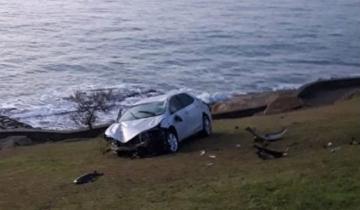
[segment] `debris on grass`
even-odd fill
[[[329,150],[331,151],[329,152],[333,153],[341,149],[341,147],[335,147]]]
[[[265,160],[274,159],[284,157],[288,155],[288,148],[284,151],[278,151],[266,148],[263,146],[257,145],[259,144],[254,144],[254,146],[257,150],[256,154],[262,159]]]
[[[240,144],[236,144],[235,147],[240,148],[242,146]]]
[[[360,142],[356,140],[353,138],[352,139],[350,143],[350,145],[360,145]]]
[[[96,171],[95,171],[91,173],[87,173],[80,176],[76,178],[73,182],[73,183],[78,185],[87,183],[92,182],[93,182],[99,177],[104,175],[104,173],[99,173]]]
[[[254,137],[254,139],[256,142],[267,143],[275,141],[282,139],[285,134],[287,131],[287,129],[286,128],[281,130],[281,131],[276,132],[272,133],[268,133],[262,134],[258,133],[255,128],[253,128],[247,127],[245,130],[252,134]]]
[[[216,158],[216,155],[210,155],[207,157],[214,159]]]
[[[215,164],[213,162],[209,162],[205,165],[208,166],[213,166]]]
[[[204,156],[206,153],[206,151],[205,150],[201,150],[200,152],[200,156]]]
[[[335,145],[334,143],[330,141],[331,142],[329,142],[326,144],[324,146],[325,149],[329,149],[330,152],[333,153],[341,149],[341,147],[339,146],[335,146]]]
[[[333,146],[333,143],[332,142],[328,142],[325,146],[324,144],[324,148],[329,148]]]

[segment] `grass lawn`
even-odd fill
[[[0,151],[0,209],[166,209],[302,209],[360,209],[360,145],[348,145],[353,137],[360,142],[360,97],[348,101],[339,103],[333,106],[324,107],[277,115],[228,120],[217,120],[214,124],[214,135],[208,138],[194,139],[185,143],[178,154],[141,159],[120,158],[110,153],[104,155],[99,151],[102,146],[102,138],[63,143],[52,143]],[[262,131],[280,130],[283,126],[289,128],[285,138],[271,146],[281,149],[289,148],[289,157],[265,161],[258,158],[252,145],[252,137],[243,129],[247,126],[253,126]],[[97,170],[106,174],[93,183],[77,186],[72,184],[73,179],[81,174]],[[322,146],[330,141],[341,149],[333,153]],[[203,157],[199,154],[203,149],[208,152]],[[209,154],[217,155],[215,159],[208,158]],[[235,147],[238,143],[242,147]],[[214,165],[208,166],[211,161]]]

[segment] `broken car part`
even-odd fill
[[[86,183],[95,181],[97,178],[97,177],[105,175],[102,173],[98,173],[97,171],[93,171],[95,172],[84,174],[76,178],[73,182],[75,184],[84,184]]]
[[[245,130],[252,134],[254,137],[255,141],[269,142],[276,141],[280,139],[284,136],[287,131],[287,129],[284,129],[278,132],[262,134],[257,133],[255,129],[248,127]]]
[[[255,144],[254,146],[257,150],[256,154],[262,159],[264,160],[280,158],[288,155],[288,148],[284,151],[278,151],[266,148],[262,146]]]

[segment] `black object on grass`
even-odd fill
[[[287,129],[284,129],[278,132],[262,134],[256,133],[258,132],[254,129],[249,127],[248,126],[245,130],[252,134],[257,142],[261,142],[266,143],[276,141],[282,138],[287,131]]]
[[[73,182],[75,184],[84,184],[86,183],[95,181],[98,178],[96,177],[102,176],[105,174],[103,173],[99,173],[96,171],[95,171],[91,173],[84,174],[76,178]]]
[[[288,155],[287,151],[288,149],[285,151],[278,151],[266,148],[262,146],[255,144],[254,146],[257,150],[256,154],[262,159],[265,160],[279,158],[284,157]]]

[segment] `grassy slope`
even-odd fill
[[[263,116],[241,119],[215,121],[215,133],[211,138],[195,139],[190,143],[185,144],[178,154],[142,159],[131,160],[126,158],[119,158],[111,154],[102,155],[100,151],[101,139],[68,143],[44,144],[0,152],[0,209],[358,209],[360,205],[360,173],[359,169],[360,155],[360,146],[351,146],[347,144],[354,136],[360,141],[360,97],[334,106],[271,116]],[[252,138],[243,129],[250,125],[262,130],[280,129],[283,125],[290,128],[284,140],[273,146],[280,148],[290,147],[289,156],[282,159],[264,161],[258,159],[252,146]],[[75,176],[95,169],[104,172],[105,176],[90,184],[75,187],[71,182]],[[330,141],[342,148],[332,154],[321,146]],[[218,157],[214,160],[198,154],[201,149],[206,149],[209,154],[214,154]],[[205,166],[210,161],[216,164],[212,166]],[[241,143],[240,149],[234,146]]]

